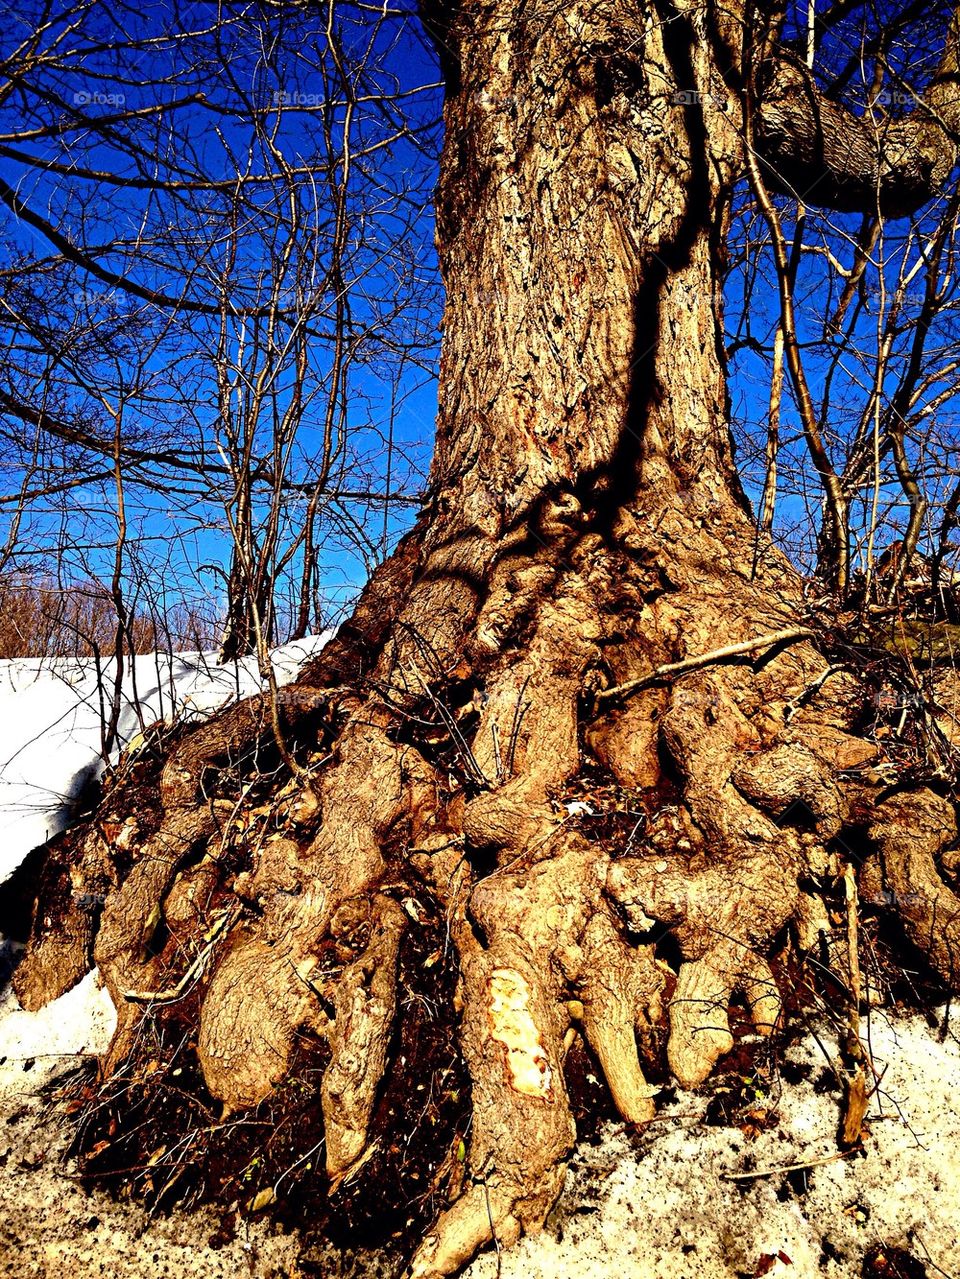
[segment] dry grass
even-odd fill
[[[63,586],[49,579],[19,575],[0,576],[0,659],[24,657],[106,656],[115,652],[118,628],[116,607],[108,589],[102,583],[91,581]],[[217,642],[215,622],[195,608],[181,604],[163,613],[154,608],[133,609],[121,636],[125,653],[146,653],[160,649],[177,651],[212,648]]]

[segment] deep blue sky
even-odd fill
[[[251,107],[262,107],[272,143],[290,165],[314,169],[316,177],[303,181],[304,207],[318,227],[317,268],[327,267],[331,195],[323,188],[329,159],[324,124],[337,140],[344,123],[344,105],[330,107],[326,79],[334,65],[318,13],[292,8],[279,28],[276,7],[228,6],[216,32],[209,4],[128,5],[105,0],[78,17],[67,4],[56,9],[37,58],[0,109],[1,172],[23,202],[106,271],[164,295],[215,305],[226,262],[229,200],[223,193],[164,192],[148,187],[152,177],[182,183],[264,173],[277,165],[253,136]],[[344,64],[366,67],[352,124],[354,190],[348,239],[350,309],[356,331],[372,324],[402,294],[402,309],[353,366],[347,398],[351,461],[342,474],[351,489],[382,489],[389,459],[392,491],[416,494],[428,463],[436,402],[434,377],[440,309],[430,196],[435,179],[441,103],[437,66],[415,19],[374,24],[344,7],[340,31]],[[39,319],[41,345],[60,348],[54,366],[34,354],[15,362],[14,390],[30,399],[50,395],[62,416],[76,414],[109,430],[96,390],[130,383],[134,366],[150,374],[150,392],[131,401],[123,435],[209,441],[216,416],[215,385],[208,356],[216,322],[193,311],[174,315],[75,265],[48,276],[36,266],[59,256],[50,236],[3,210],[4,266],[22,266],[5,284],[21,315]],[[410,518],[411,507],[390,507],[384,543],[383,505],[345,502],[326,528],[330,607],[356,586]],[[164,500],[141,489],[131,491],[131,513],[149,547],[169,553],[164,541],[175,527],[184,540],[172,548],[173,564],[185,578],[201,562],[225,564],[229,549],[214,508]],[[66,494],[55,513],[48,502],[34,505],[21,544],[52,544],[63,525],[68,531],[75,573],[104,572],[111,533],[110,494],[95,488]],[[271,220],[285,206],[281,185],[247,186],[229,287],[237,307],[256,305],[265,265],[280,255]],[[16,50],[34,29],[44,6],[29,1],[5,16],[0,47],[19,72]],[[312,346],[310,378],[320,388],[331,364],[328,345],[319,339]],[[304,460],[317,450],[322,394],[302,430]],[[85,325],[118,333],[113,356],[80,334]],[[7,452],[7,488],[25,459]],[[415,343],[401,364],[389,343]],[[352,551],[360,529],[369,542],[366,556]],[[280,411],[289,400],[292,375],[278,395]],[[327,282],[328,316],[337,289]],[[27,330],[19,324],[14,335],[22,347]]]
[[[217,26],[209,4],[127,4],[104,0],[85,10],[75,32],[59,41],[76,15],[68,4],[56,7],[40,48],[48,53],[25,68],[16,52],[45,6],[26,0],[5,13],[0,49],[21,76],[0,108],[0,165],[6,181],[31,210],[88,255],[97,268],[163,294],[214,305],[227,267],[230,202],[223,192],[196,192],[190,182],[266,173],[273,163],[253,137],[252,115],[260,107],[287,164],[313,169],[317,195],[306,182],[304,204],[317,223],[318,263],[322,273],[330,199],[323,186],[328,160],[323,123],[336,135],[343,125],[343,106],[330,108],[322,70],[332,66],[316,9],[275,7],[227,5]],[[438,67],[416,19],[395,19],[374,28],[371,13],[341,8],[344,59],[368,65],[351,135],[357,186],[351,211],[350,304],[355,326],[371,324],[400,292],[405,303],[353,369],[346,398],[351,458],[343,476],[354,489],[381,488],[385,480],[390,432],[391,490],[416,494],[428,464],[436,405],[435,367],[440,306],[430,201],[440,141]],[[128,384],[138,365],[148,382],[123,421],[125,439],[163,437],[174,447],[210,448],[216,415],[215,384],[208,355],[214,321],[194,310],[178,312],[128,294],[80,267],[44,269],[58,254],[48,236],[5,211],[1,224],[5,298],[29,324],[6,324],[18,348],[0,367],[16,389],[107,430],[98,391]],[[167,498],[141,486],[130,493],[132,523],[143,537],[143,558],[172,590],[218,592],[217,572],[202,565],[226,565],[229,549],[221,514],[187,487]],[[382,503],[344,502],[326,522],[324,589],[328,614],[334,613],[412,517],[413,506],[393,506],[385,525]],[[91,486],[35,503],[21,530],[21,546],[51,547],[66,528],[71,573],[104,572],[109,562],[112,528],[110,487]],[[237,307],[255,305],[265,269],[278,258],[282,189],[274,185],[246,186],[229,289]],[[742,437],[747,489],[755,496],[763,473],[750,458],[750,437],[762,435],[769,377],[768,356],[744,346],[732,369],[731,394]],[[834,356],[819,339],[831,281],[822,254],[803,258],[798,286],[798,314],[812,382],[822,382]],[[834,373],[838,431],[854,419],[869,361],[852,357]],[[860,219],[811,215],[807,238],[848,260]],[[768,348],[777,311],[769,261],[760,260],[761,286],[750,297],[750,322],[755,339]],[[855,28],[834,30],[823,47],[823,65],[836,72],[857,51]],[[784,413],[785,458],[802,477],[805,451],[787,396]],[[865,353],[875,344],[875,306],[867,296],[854,332]],[[894,45],[892,63],[922,71],[938,54],[933,40],[908,56]],[[309,385],[320,389],[330,366],[329,346],[319,339],[312,346]],[[734,273],[727,293],[727,326],[742,331],[742,277]],[[303,464],[317,451],[321,396],[304,421]],[[781,515],[787,525],[806,518],[804,502],[786,486]],[[7,448],[1,458],[8,490],[26,459]],[[899,227],[888,229],[886,272],[896,272]],[[389,344],[414,340],[417,359],[400,362]],[[188,184],[176,192],[150,189],[157,177]],[[293,377],[287,376],[275,401],[281,410],[289,400]],[[29,351],[26,342],[57,350],[56,362]],[[950,314],[943,319],[945,345],[955,324]],[[851,81],[847,100],[861,101]],[[396,102],[372,100],[396,92]]]

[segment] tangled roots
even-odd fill
[[[756,1032],[769,1036],[783,1021],[783,998],[771,958],[791,940],[802,950],[816,930],[815,887],[845,873],[842,836],[855,823],[871,843],[860,888],[897,904],[909,933],[948,980],[953,979],[960,938],[953,808],[928,789],[892,794],[878,802],[863,771],[877,752],[834,712],[844,690],[796,710],[796,696],[822,674],[823,661],[807,646],[780,655],[766,666],[695,671],[672,688],[656,687],[585,724],[583,691],[598,662],[596,636],[577,613],[575,593],[542,612],[518,656],[490,670],[482,698],[463,680],[458,697],[422,678],[420,715],[398,714],[391,701],[302,685],[283,694],[282,717],[312,779],[257,791],[269,738],[262,706],[248,702],[173,745],[152,801],[133,811],[128,776],[107,793],[97,822],[50,857],[47,890],[15,988],[27,1008],[58,995],[95,961],[118,1009],[118,1031],[102,1069],[107,1077],[135,1055],[144,1019],[194,1000],[198,1067],[223,1119],[264,1102],[287,1076],[300,1038],[311,1035],[325,1046],[321,1094],[326,1169],[331,1195],[359,1174],[383,1132],[371,1132],[409,994],[398,978],[404,939],[422,927],[427,898],[443,920],[443,944],[419,962],[440,969],[455,959],[458,989],[444,1016],[468,1071],[473,1111],[468,1150],[445,1160],[438,1215],[410,1262],[417,1279],[450,1275],[492,1236],[504,1245],[541,1226],[558,1193],[576,1134],[564,1073],[565,1055],[577,1034],[588,1044],[623,1120],[640,1125],[653,1118],[656,1089],[646,1079],[659,1024],[669,1020],[668,1067],[684,1086],[699,1085],[734,1043],[728,1012],[732,999],[744,1001]],[[568,801],[581,770],[584,740],[610,783],[630,790],[641,816],[604,839],[590,834],[591,806]],[[478,624],[478,634],[517,624],[501,610]],[[101,917],[79,904],[80,891],[104,902]],[[232,793],[219,794],[217,781],[233,768]],[[424,734],[425,708],[440,709]]]

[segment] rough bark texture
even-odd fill
[[[205,780],[268,737],[263,707],[249,702],[192,733],[168,755],[160,783],[161,819],[150,829],[123,828],[131,864],[121,867],[103,829],[90,830],[76,878],[99,875],[109,890],[92,952],[121,1014],[107,1072],[132,1051],[144,1005],[170,985],[166,951],[152,941],[161,923],[201,952],[198,1053],[207,1087],[228,1114],[256,1104],[283,1078],[301,1028],[323,1036],[330,1051],[322,1092],[328,1174],[335,1185],[360,1169],[397,1009],[397,951],[417,912],[401,892],[415,878],[442,904],[460,972],[458,1033],[472,1084],[473,1120],[461,1194],[441,1214],[411,1262],[417,1279],[451,1274],[494,1234],[502,1245],[541,1225],[560,1188],[575,1132],[562,1069],[572,1033],[586,1038],[625,1120],[643,1124],[655,1112],[636,1046],[668,1020],[670,1069],[684,1085],[700,1083],[731,1044],[727,1007],[740,994],[763,1033],[778,1024],[782,998],[768,961],[787,936],[808,947],[823,917],[812,885],[842,870],[834,841],[849,824],[870,825],[873,883],[908,897],[904,924],[948,976],[960,937],[957,898],[940,871],[955,828],[952,806],[922,788],[875,804],[864,771],[876,752],[854,732],[860,708],[856,680],[834,674],[809,639],[795,637],[655,680],[623,697],[598,695],[684,659],[804,626],[801,581],[772,547],[754,564],[754,529],[731,461],[717,285],[727,189],[741,167],[738,100],[724,80],[725,50],[706,10],[611,1],[516,5],[464,2],[442,27],[450,79],[437,212],[447,299],[436,454],[427,511],[365,591],[354,617],[282,701],[286,732],[317,764],[311,788],[288,786],[285,829],[265,835],[242,867],[220,855],[238,798],[211,795]],[[590,838],[563,800],[586,765],[631,790],[647,816],[637,836],[614,846]],[[32,946],[15,980],[27,1007],[62,991],[90,960],[84,937],[62,953],[45,933],[41,906]],[[675,942],[675,972],[658,958],[654,942],[668,932]]]

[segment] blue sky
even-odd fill
[[[56,273],[52,294],[38,265],[58,256],[49,236],[8,212],[2,226],[7,264],[24,266],[16,282],[22,313],[46,309],[42,342],[62,348],[52,375],[48,359],[23,357],[16,389],[27,396],[53,395],[61,414],[80,414],[109,427],[95,391],[140,377],[146,393],[132,397],[123,428],[131,440],[156,434],[210,448],[218,409],[209,351],[217,323],[193,310],[175,314],[103,278],[113,272],[138,289],[216,306],[229,248],[221,231],[230,203],[224,192],[183,195],[149,189],[150,177],[179,182],[227,179],[242,171],[248,179],[228,278],[237,307],[258,305],[282,246],[285,189],[279,183],[254,184],[277,165],[251,127],[251,107],[261,107],[271,147],[310,176],[297,178],[312,247],[284,282],[325,284],[319,329],[329,333],[338,287],[328,279],[331,193],[324,185],[344,129],[346,107],[332,105],[325,80],[335,65],[316,14],[292,10],[279,31],[274,8],[252,34],[249,6],[231,6],[215,37],[208,28],[209,5],[101,4],[85,12],[77,34],[58,44],[73,15],[64,5],[41,44],[49,57],[0,108],[3,172],[20,199],[89,256],[97,271],[71,266]],[[386,21],[372,37],[369,17],[354,21],[347,9],[340,30],[344,61],[368,63],[349,132],[354,170],[345,249],[351,274],[346,286],[354,332],[380,324],[381,335],[358,347],[344,398],[349,453],[331,480],[362,492],[383,487],[389,465],[391,491],[416,495],[428,464],[436,403],[434,378],[440,308],[429,196],[435,180],[441,104],[437,68],[416,21]],[[229,549],[215,508],[174,502],[133,485],[127,498],[146,556],[186,577],[200,564],[225,564]],[[384,517],[382,503],[343,502],[328,530],[326,583],[333,610],[408,522],[412,507],[393,505]],[[109,485],[65,494],[59,509],[35,505],[21,542],[52,545],[65,525],[77,573],[106,571],[111,533]],[[317,401],[302,423],[302,468],[306,474],[324,414],[324,384],[331,366],[329,341],[312,342],[309,379]],[[1,35],[5,57],[13,54],[44,6],[27,3],[9,11]],[[92,335],[115,331],[122,354],[98,349]],[[281,413],[292,393],[293,373],[281,380],[276,401]],[[377,319],[401,293],[403,305],[389,324]],[[401,361],[388,345],[409,341],[415,346]],[[8,487],[23,459],[7,454]],[[405,95],[397,103],[371,101],[395,89]],[[104,172],[115,181],[86,178],[77,170]],[[122,48],[112,47],[117,30],[131,33]],[[182,540],[165,546],[175,524]]]
[[[325,185],[346,119],[344,103],[331,106],[324,78],[334,66],[316,11],[290,7],[280,27],[274,6],[227,5],[216,29],[208,4],[130,4],[104,0],[88,8],[67,39],[73,7],[56,6],[41,51],[0,108],[0,163],[5,180],[29,209],[86,255],[90,266],[47,267],[60,256],[49,235],[7,211],[0,225],[6,299],[23,318],[6,329],[19,345],[2,367],[19,392],[108,431],[118,388],[141,378],[123,420],[124,439],[147,442],[158,434],[173,448],[201,449],[216,461],[217,396],[211,354],[217,323],[197,307],[215,307],[225,279],[237,308],[258,306],[284,244],[284,187],[257,181],[277,166],[250,124],[258,108],[276,151],[308,177],[298,178],[307,243],[289,276],[290,295],[329,268],[331,192]],[[430,201],[440,141],[441,88],[435,60],[416,18],[391,19],[374,28],[369,12],[341,7],[344,59],[368,64],[350,129],[354,190],[348,216],[349,304],[355,330],[379,324],[380,332],[359,349],[344,395],[347,448],[336,480],[360,491],[383,488],[389,464],[391,491],[416,495],[428,466],[436,404],[437,327],[441,308]],[[148,576],[165,575],[167,590],[217,594],[230,551],[223,512],[186,482],[170,495],[131,485],[128,514]],[[114,496],[106,482],[35,502],[20,529],[20,544],[40,551],[25,563],[49,566],[63,530],[68,546],[59,563],[77,576],[107,571],[112,555]],[[324,608],[332,618],[408,523],[416,507],[364,501],[343,500],[325,517]],[[765,287],[752,292],[749,325],[762,350],[745,346],[732,366],[731,393],[748,491],[755,498],[763,478],[749,451],[762,438],[776,307],[769,260],[759,261]],[[798,316],[812,382],[820,386],[836,360],[822,337],[822,313],[831,285],[823,254],[803,257],[798,283]],[[300,470],[307,475],[320,433],[331,357],[327,338],[336,290],[327,280],[306,380],[315,398],[302,427]],[[876,335],[876,300],[866,294],[851,333],[868,358],[841,361],[832,375],[840,440],[844,410],[853,422]],[[860,219],[811,215],[806,238],[848,261]],[[28,0],[6,9],[0,37],[4,58],[13,58],[45,6]],[[247,180],[230,246],[230,200],[224,191],[196,192],[189,183],[233,178],[239,170]],[[785,460],[803,477],[804,449],[788,394],[784,409]],[[809,520],[810,501],[786,486],[779,511],[784,527]],[[838,69],[851,51],[851,32],[840,29],[829,36],[825,62]],[[734,273],[727,295],[727,329],[741,329],[741,279]],[[8,492],[28,458],[8,445],[0,460]],[[142,296],[143,289],[188,300],[194,309],[173,310]],[[885,279],[899,267],[896,227],[886,238]],[[290,370],[280,378],[274,408],[289,405],[295,378]],[[238,322],[231,331],[233,356],[252,331]],[[944,350],[957,326],[951,311],[940,320]],[[174,193],[150,188],[156,178],[188,185]],[[949,403],[941,411],[947,433],[960,433]],[[382,315],[399,294],[404,304],[388,322]],[[284,510],[293,531],[299,507],[293,501]],[[134,287],[134,295],[110,282],[112,272]],[[890,55],[895,68],[908,60],[895,44]],[[394,348],[409,339],[414,347],[401,359]],[[935,41],[914,60],[935,57]],[[374,103],[375,93],[403,95]]]

